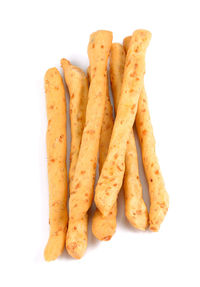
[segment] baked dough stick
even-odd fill
[[[125,167],[125,155],[127,143],[134,122],[137,109],[137,105],[143,82],[143,78],[145,69],[145,52],[151,37],[151,33],[145,30],[138,30],[133,33],[126,59],[121,94],[114,125],[108,153],[107,157],[105,162],[96,188],[95,199],[96,206],[104,216],[107,216],[117,199],[118,194],[122,184]]]
[[[157,157],[155,151],[155,141],[152,128],[145,89],[143,87],[140,97],[136,119],[136,126],[137,132],[140,142],[142,154],[143,164],[149,187],[150,201],[151,202],[150,207],[149,220],[150,230],[154,231],[158,231],[163,220],[168,210],[169,204],[169,198],[164,185],[164,181],[161,173],[160,168]]]
[[[88,97],[88,81],[86,76],[84,72],[80,69],[70,64],[66,59],[62,59],[61,64],[64,71],[65,80],[69,90],[70,98],[70,110],[71,132],[71,141],[70,164],[69,176],[70,186],[70,192],[71,188],[79,153],[82,135],[85,122],[86,109]],[[66,242],[66,248],[69,254],[73,256],[74,255],[73,248],[76,244],[81,251],[85,250],[87,246],[87,214],[81,220],[69,219]],[[79,257],[79,251],[77,255]]]
[[[88,48],[88,52],[91,69],[91,75],[92,81],[89,89],[87,109],[86,112],[86,121],[84,129],[77,163],[71,190],[69,205],[70,219],[74,219],[79,220],[85,216],[92,203],[97,159],[100,135],[103,117],[106,93],[106,79],[107,75],[106,71],[108,58],[112,41],[112,33],[108,31],[97,31],[91,35]],[[76,242],[70,255],[80,259],[83,255],[85,250],[80,250]]]
[[[123,46],[126,54],[128,52],[129,44],[130,44],[131,36],[126,36],[128,37],[125,37],[123,41]]]
[[[67,151],[66,138],[66,105],[65,92],[61,75],[55,67],[47,71],[45,77],[45,83],[46,101],[48,125],[47,133],[46,137],[47,143],[48,174],[49,190],[49,212],[50,232],[49,239],[44,252],[44,256],[47,261],[55,260],[60,255],[64,248],[66,235],[67,221],[67,179],[66,156]]]
[[[125,195],[125,213],[127,218],[131,225],[138,229],[143,230],[147,229],[148,221],[148,212],[145,204],[142,197],[142,186],[140,182],[139,175],[138,165],[137,152],[133,130],[131,130],[130,136],[127,145],[125,159],[125,173],[123,186]],[[111,48],[110,69],[110,74],[112,91],[114,99],[115,106],[116,112],[120,97],[122,84],[125,61],[125,53],[124,49],[122,45],[117,43],[113,43]]]
[[[71,141],[70,162],[69,177],[70,191],[71,187],[78,157],[82,136],[83,131],[85,123],[86,110],[88,98],[88,81],[86,76],[84,72],[79,68],[75,66],[71,65],[71,63],[65,59],[61,59],[61,65],[63,69],[64,73],[65,81],[69,90],[70,98],[70,110],[71,132]]]
[[[107,155],[108,150],[111,136],[113,127],[113,116],[112,107],[109,96],[109,92],[108,79],[107,81],[106,96],[104,114],[101,131],[100,137],[99,152],[99,175],[100,173]],[[106,241],[110,240],[114,233],[115,233],[116,227],[117,204],[115,204],[110,212],[108,216],[104,217],[103,216],[99,211],[97,208],[95,212],[92,221],[92,231],[95,237],[100,240],[104,240]],[[88,77],[90,81],[90,66],[88,69]]]
[[[150,208],[149,219],[150,229],[153,231],[158,231],[161,224],[167,212],[169,205],[169,198],[167,193],[165,189],[163,177],[162,177],[157,157],[155,151],[155,141],[152,128],[148,106],[147,98],[145,90],[143,86],[139,100],[138,104],[138,108],[136,118],[136,126],[137,132],[140,142],[142,154],[143,164],[149,187],[150,200],[151,202]],[[129,37],[124,39],[124,48],[128,47],[129,43]]]

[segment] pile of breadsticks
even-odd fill
[[[136,30],[133,35],[124,39],[123,44],[112,43],[112,32],[102,30],[91,34],[88,47],[89,65],[87,75],[79,68],[73,65],[66,59],[61,60],[65,81],[69,91],[70,99],[71,139],[69,182],[69,218],[67,210],[67,170],[66,165],[67,147],[66,124],[66,97],[62,77],[56,68],[49,69],[45,76],[45,84],[47,115],[48,120],[47,139],[48,176],[49,184],[49,216],[50,230],[49,239],[45,249],[44,256],[47,261],[54,260],[61,254],[65,245],[68,252],[73,258],[80,258],[84,255],[87,245],[88,213],[94,197],[96,208],[92,221],[92,231],[95,237],[101,240],[110,240],[116,230],[117,200],[119,192],[123,184],[125,199],[125,212],[127,219],[134,228],[144,230],[148,227],[153,231],[158,231],[161,224],[168,210],[169,200],[164,184],[155,150],[155,143],[144,85],[145,63],[145,53],[151,38],[151,32],[144,30]],[[134,122],[140,143],[144,168],[148,184],[151,204],[149,214],[142,196],[142,187],[139,176],[137,153],[133,129]],[[110,101],[108,75],[107,68],[109,56],[109,73],[116,117],[113,117],[113,109]],[[94,192],[94,186],[96,174],[96,167],[99,156],[99,178]]]

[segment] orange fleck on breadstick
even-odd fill
[[[133,130],[131,130],[130,136],[127,145],[125,159],[125,171],[123,187],[124,187],[125,199],[125,213],[128,220],[134,227],[141,230],[145,230],[148,224],[148,212],[145,204],[142,197],[142,188],[139,177],[138,162],[137,156],[137,152]],[[110,74],[112,91],[114,99],[115,107],[116,112],[119,103],[121,92],[122,83],[125,63],[125,53],[124,49],[122,45],[117,43],[113,43],[111,48],[110,69]]]
[[[99,175],[100,173],[107,155],[108,150],[111,136],[113,127],[113,115],[112,106],[110,101],[109,92],[108,79],[107,81],[106,96],[104,114],[101,131],[100,137],[99,154]],[[97,208],[95,212],[92,221],[92,231],[95,237],[100,240],[104,240],[106,241],[110,240],[114,233],[115,233],[116,227],[117,204],[115,204],[112,209],[109,215],[105,217],[104,218]],[[88,69],[88,77],[90,80],[90,66]]]
[[[133,34],[126,58],[121,94],[114,125],[108,153],[107,157],[105,162],[96,188],[95,197],[95,202],[97,207],[104,216],[107,216],[115,203],[120,189],[122,185],[125,167],[125,155],[127,144],[133,124],[135,119],[139,97],[142,87],[145,68],[145,53],[151,37],[151,33],[145,30],[136,30]]]
[[[143,85],[138,104],[138,108],[136,118],[136,126],[137,132],[140,142],[142,154],[143,163],[145,172],[149,187],[150,200],[151,202],[150,208],[149,219],[150,229],[153,231],[158,231],[163,220],[167,212],[169,205],[169,198],[164,185],[164,181],[161,173],[160,168],[157,157],[155,151],[155,139],[153,134],[153,130],[151,122],[146,93]],[[124,40],[124,45],[125,49],[128,49],[130,40],[130,37],[126,37]]]
[[[99,142],[101,129],[103,118],[106,94],[107,68],[107,63],[112,41],[112,33],[108,31],[97,31],[91,35],[88,48],[88,52],[91,70],[91,76],[92,80],[90,85],[88,97],[88,101],[86,113],[86,121],[84,129],[77,163],[71,190],[69,205],[69,213],[70,219],[74,219],[78,220],[84,217],[91,205],[93,197],[93,192],[96,170],[97,158],[99,146]],[[80,258],[82,254],[81,250],[77,250],[75,245],[73,256],[71,252],[72,256]],[[77,256],[77,252],[81,253]]]
[[[61,75],[55,67],[47,71],[45,75],[45,83],[46,101],[48,125],[47,134],[46,136],[47,144],[48,172],[49,192],[49,214],[50,230],[49,239],[44,252],[45,260],[50,261],[56,259],[62,252],[64,248],[66,235],[67,223],[67,177],[66,158],[67,148],[66,141],[67,143],[66,134],[66,103],[64,86]]]
[[[64,72],[65,80],[69,90],[70,98],[70,111],[71,133],[71,140],[70,163],[69,176],[70,190],[71,193],[72,184],[79,153],[83,130],[84,128],[87,102],[88,98],[88,82],[87,78],[85,74],[82,70],[77,67],[70,64],[70,62],[65,59],[61,59],[61,64]],[[78,258],[82,257],[86,249],[87,245],[87,214],[82,218],[77,220],[70,218],[69,220],[67,233],[66,244],[66,248],[69,254],[74,257]]]
[[[81,143],[82,135],[85,123],[86,110],[88,98],[88,81],[86,76],[84,72],[79,68],[71,64],[65,59],[61,59],[61,65],[63,69],[64,73],[65,81],[69,90],[70,100],[70,110],[71,132],[71,143],[70,158],[69,181],[70,185],[71,185],[75,171],[77,161]]]

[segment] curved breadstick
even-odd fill
[[[99,173],[100,175],[103,164],[106,158],[109,146],[111,136],[113,127],[113,114],[112,107],[109,96],[109,89],[108,82],[107,80],[106,96],[104,114],[101,131],[100,137],[99,152]],[[115,233],[116,227],[117,204],[117,202],[113,207],[110,213],[107,217],[103,217],[103,216],[99,211],[97,208],[95,212],[92,221],[92,231],[95,237],[100,240],[104,240],[106,241],[110,240],[114,233]],[[88,67],[88,77],[90,81],[90,67]]]
[[[70,110],[71,132],[71,140],[70,163],[69,175],[70,193],[71,191],[72,183],[78,158],[83,130],[85,122],[86,109],[88,97],[88,82],[87,78],[85,74],[82,70],[77,67],[70,64],[70,62],[65,59],[61,59],[61,65],[63,69],[66,83],[68,87],[70,96]],[[87,214],[81,219],[75,220],[69,219],[67,234],[66,243],[66,248],[69,254],[74,257],[78,258],[82,257],[86,249],[87,245]]]
[[[74,220],[74,219],[78,220],[84,217],[91,205],[93,197],[93,191],[96,169],[97,157],[99,146],[99,142],[102,123],[105,103],[106,91],[106,80],[107,74],[106,72],[109,53],[112,41],[112,33],[108,31],[97,31],[90,36],[90,40],[88,48],[88,52],[91,69],[91,75],[92,81],[89,89],[87,109],[86,112],[86,123],[84,129],[77,163],[71,190],[69,205],[69,211],[70,219]],[[79,250],[75,250],[76,246],[74,249],[74,257],[77,256],[77,252],[80,252],[80,258],[83,253]]]
[[[152,128],[148,106],[147,98],[145,90],[143,86],[139,100],[138,104],[138,108],[136,118],[136,126],[137,132],[140,142],[142,154],[143,164],[149,187],[149,191],[151,204],[150,208],[149,219],[150,229],[153,231],[158,231],[163,220],[167,212],[169,205],[169,198],[167,193],[165,189],[163,177],[162,177],[157,157],[155,151],[155,141]],[[130,37],[126,37],[123,43],[126,50],[129,46]]]
[[[151,33],[145,30],[138,30],[133,33],[126,60],[121,95],[113,130],[109,148],[109,151],[105,162],[96,188],[95,197],[95,202],[97,207],[104,216],[107,216],[117,199],[118,193],[122,185],[123,178],[125,167],[124,160],[125,162],[125,155],[127,143],[134,122],[137,109],[137,105],[143,82],[143,78],[145,69],[145,52],[151,37]]]
[[[142,188],[139,177],[138,162],[137,156],[137,152],[133,130],[131,130],[130,136],[127,144],[125,160],[125,173],[123,186],[125,195],[125,213],[128,220],[134,227],[141,230],[145,230],[148,224],[148,212],[145,204],[142,197]],[[114,99],[115,107],[116,112],[119,103],[121,92],[125,61],[125,53],[124,49],[122,45],[117,43],[113,43],[111,48],[110,69],[110,74],[112,91]]]
[[[142,154],[143,164],[149,187],[150,201],[151,202],[150,209],[149,218],[150,230],[154,231],[158,231],[163,220],[168,210],[169,204],[169,198],[167,193],[165,189],[164,182],[161,172],[157,157],[155,151],[155,140],[153,135],[153,131],[150,119],[150,117],[145,89],[143,87],[140,97],[136,119],[136,126],[137,132],[140,142]]]
[[[48,125],[47,133],[46,137],[47,143],[48,174],[49,190],[49,212],[50,232],[49,239],[44,252],[44,256],[47,261],[55,260],[60,255],[64,248],[66,235],[67,223],[67,179],[66,156],[67,149],[66,142],[66,105],[65,92],[61,75],[55,67],[47,71],[45,75],[45,83],[46,101]]]

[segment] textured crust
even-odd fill
[[[137,152],[133,130],[131,130],[130,136],[127,145],[125,159],[125,167],[124,184],[123,184],[125,196],[125,213],[128,220],[134,227],[141,230],[145,230],[148,224],[148,212],[145,204],[142,197],[142,188],[139,177],[138,162],[137,156]],[[114,99],[115,107],[116,112],[119,103],[121,91],[124,70],[125,62],[125,53],[124,49],[122,45],[117,43],[113,43],[111,48],[110,69],[110,74],[112,91]]]
[[[85,74],[82,70],[77,67],[70,64],[70,62],[65,59],[61,59],[61,65],[63,69],[66,83],[68,87],[70,96],[70,111],[71,133],[71,143],[70,160],[69,179],[70,193],[72,184],[79,153],[82,136],[83,131],[85,122],[86,109],[88,98],[88,82],[87,78]],[[66,248],[68,252],[71,256],[76,258],[80,258],[84,255],[87,245],[87,214],[82,218],[77,220],[69,219],[67,235],[66,242]]]
[[[123,81],[120,99],[109,148],[109,151],[105,162],[96,188],[95,197],[95,202],[97,207],[104,216],[107,216],[115,203],[120,189],[122,185],[125,167],[125,155],[127,144],[133,124],[135,119],[139,96],[142,88],[144,72],[145,72],[145,52],[150,40],[151,36],[150,32],[143,30],[136,30],[133,34],[128,52],[126,58],[125,68],[124,72]]]
[[[155,141],[149,113],[148,104],[146,94],[143,87],[140,97],[136,119],[136,125],[137,131],[141,146],[143,163],[145,172],[149,187],[149,191],[151,204],[150,207],[149,220],[150,230],[155,231],[159,231],[160,225],[163,221],[166,214],[168,210],[169,204],[169,198],[165,188],[164,181],[161,172],[157,157],[155,151]]]
[[[69,91],[70,99],[70,110],[71,132],[71,143],[70,158],[69,181],[70,186],[73,179],[74,174],[80,148],[81,140],[84,127],[85,123],[86,110],[88,98],[88,81],[86,76],[84,72],[79,68],[75,66],[70,64],[70,62],[65,59],[61,59],[61,65],[63,69],[64,73],[65,81]]]
[[[61,75],[55,67],[47,71],[45,75],[45,83],[46,101],[48,125],[47,134],[46,136],[47,144],[48,172],[49,192],[49,214],[50,230],[49,239],[44,252],[44,256],[47,261],[55,260],[62,252],[64,248],[66,235],[67,221],[67,180],[66,157],[67,148],[66,131],[66,105],[65,92]]]
[[[136,118],[136,125],[137,131],[141,146],[143,163],[145,172],[149,187],[149,191],[151,203],[150,210],[149,219],[150,229],[153,231],[158,231],[163,220],[167,212],[169,205],[169,198],[167,193],[165,189],[163,177],[162,177],[157,157],[155,151],[155,141],[153,133],[153,129],[151,123],[146,93],[143,85],[138,104],[138,108]],[[123,44],[126,51],[128,50],[129,45],[131,37],[129,36],[124,39]]]
[[[104,112],[104,113],[101,131],[100,137],[99,154],[99,175],[100,173],[107,155],[108,150],[111,136],[113,127],[113,113],[109,95],[109,88],[108,81],[107,79],[106,96]],[[115,204],[110,213],[107,217],[103,217],[103,215],[96,208],[92,221],[92,231],[95,237],[100,240],[104,240],[106,241],[110,240],[114,233],[115,233],[116,227],[117,204]],[[90,72],[90,67],[88,67],[88,76],[89,80],[91,79]]]
[[[66,248],[69,254],[74,258],[78,259],[82,258],[85,253],[87,247],[88,227],[88,215],[86,214],[80,219],[69,219],[69,223],[68,228],[66,243]]]
[[[88,52],[91,69],[91,84],[89,89],[87,109],[86,112],[86,121],[82,137],[81,145],[71,190],[69,204],[70,208],[69,212],[70,220],[79,220],[85,217],[91,205],[93,197],[93,192],[95,176],[100,135],[103,117],[106,93],[106,75],[107,63],[112,41],[112,33],[108,31],[97,31],[91,35],[88,48]],[[72,256],[79,258],[83,255],[80,251],[76,250]],[[76,255],[78,251],[80,255]]]

